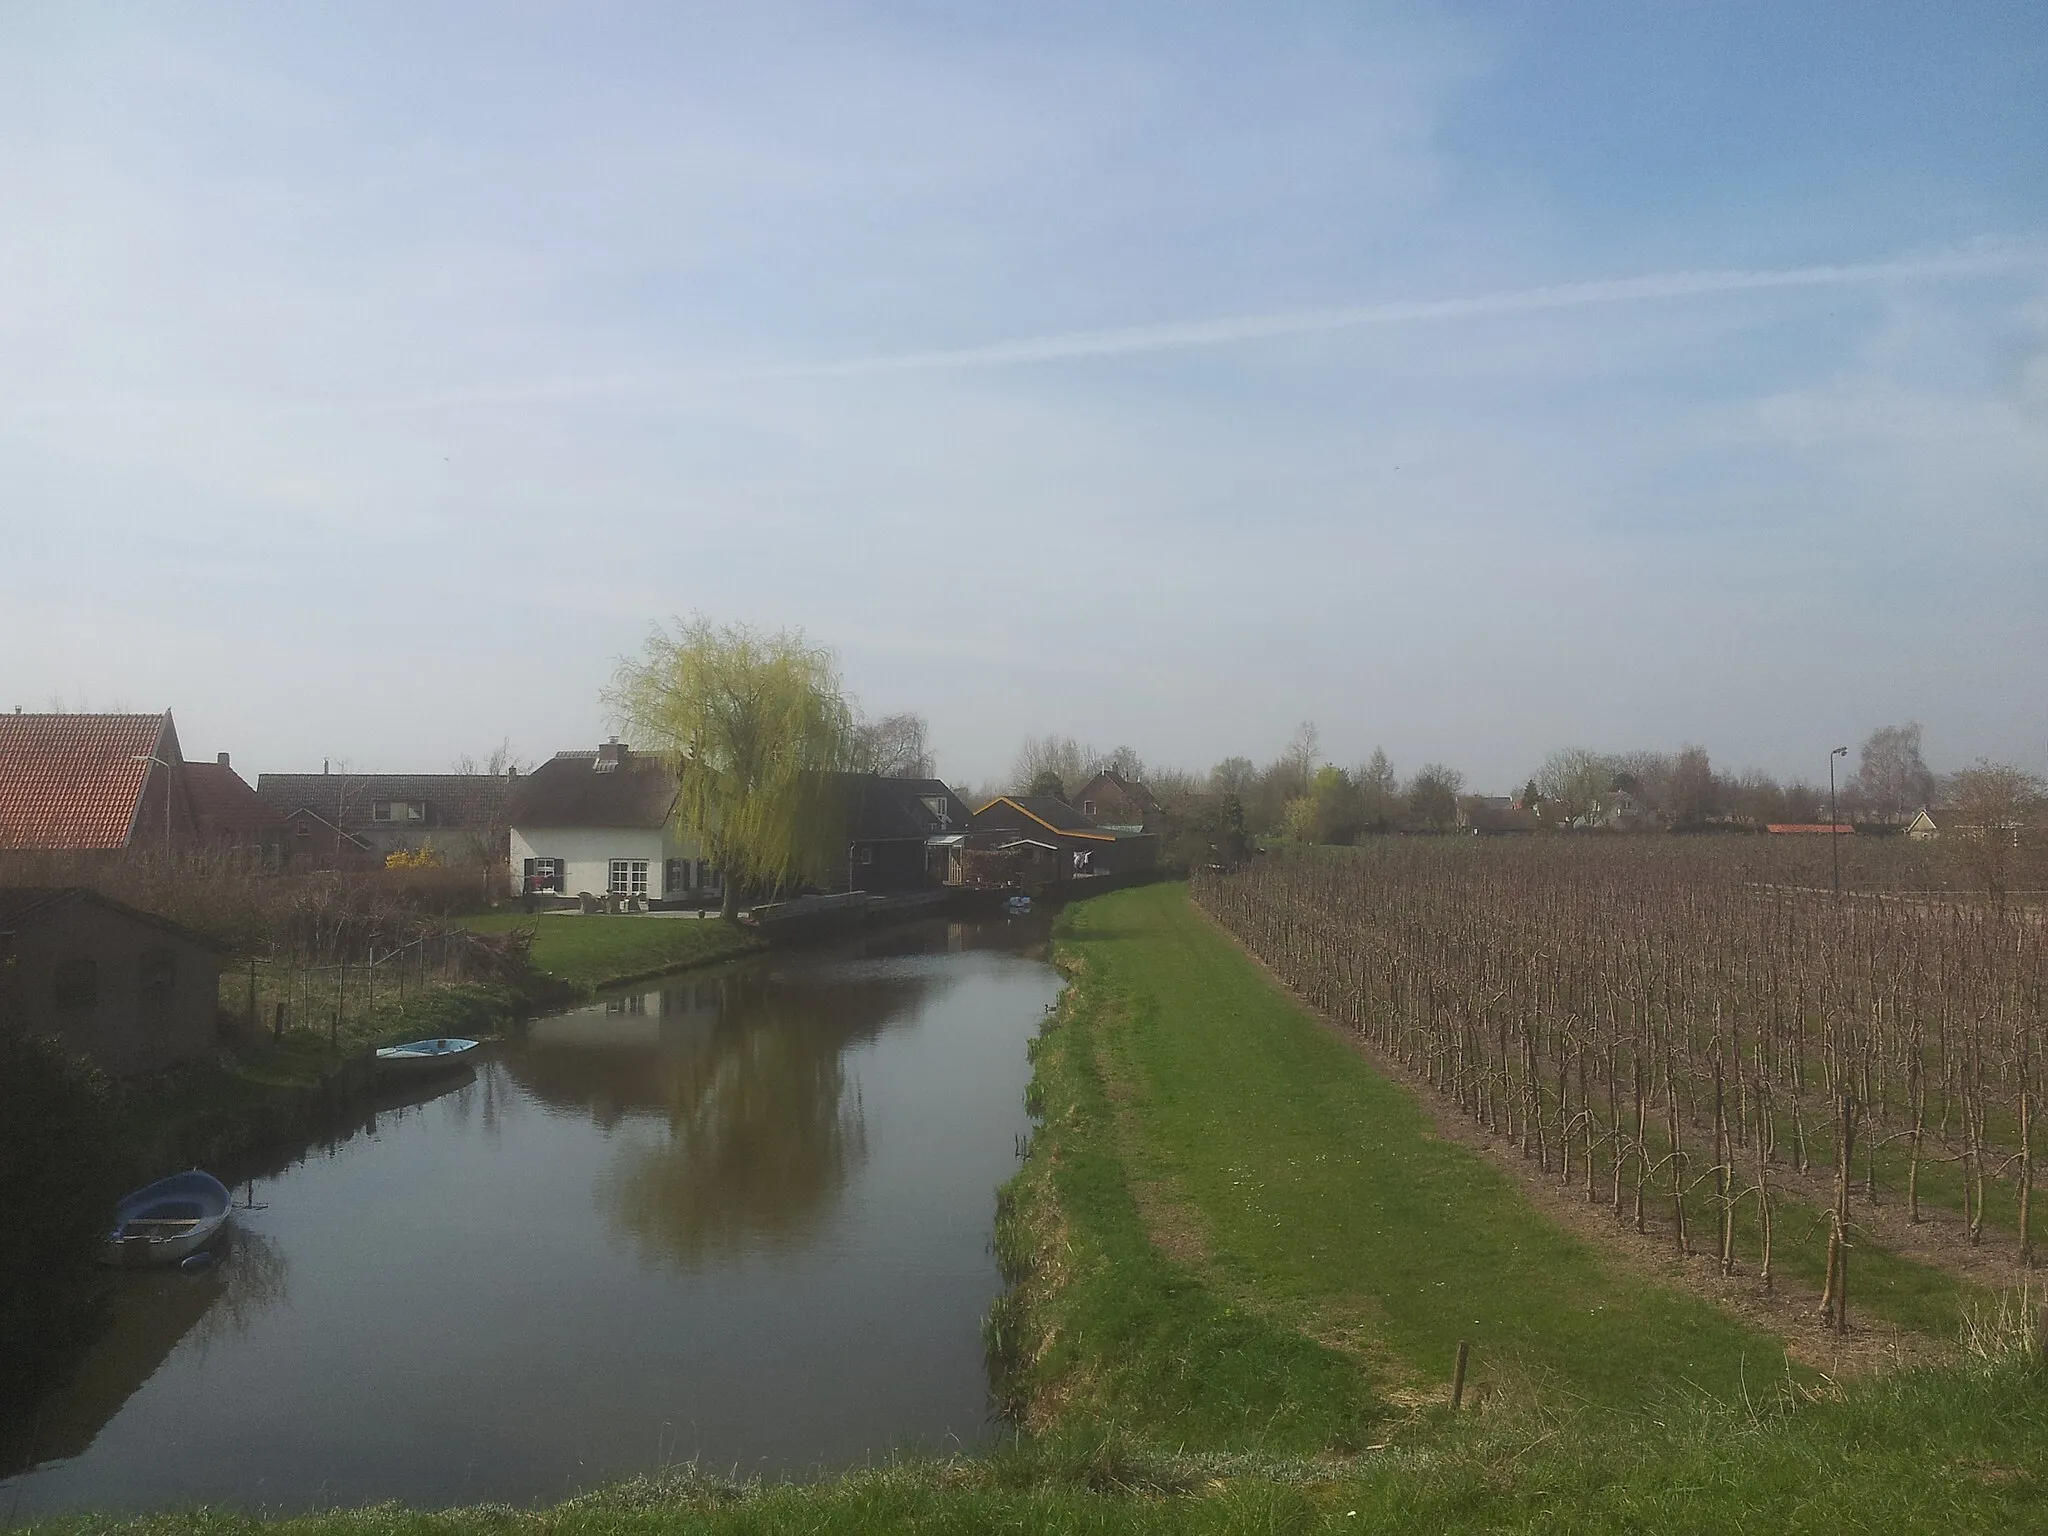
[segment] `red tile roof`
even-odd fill
[[[181,759],[169,711],[160,715],[0,714],[0,847],[70,850],[117,849],[128,845],[155,755],[175,764]]]
[[[265,837],[282,837],[286,824],[282,815],[226,763],[200,761],[184,764],[186,794],[203,836],[234,841],[261,840]]]

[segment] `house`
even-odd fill
[[[194,762],[183,765],[185,785],[191,806],[197,842],[205,848],[244,856],[266,868],[278,868],[284,861],[291,838],[291,827],[284,817],[232,768],[229,754],[222,751],[214,762]]]
[[[381,866],[390,853],[432,851],[447,865],[487,866],[503,855],[506,801],[515,776],[490,774],[370,774],[328,771],[325,765],[319,774],[260,774],[256,792],[291,825],[289,861],[298,868]]]
[[[563,896],[609,894],[670,904],[707,903],[722,893],[722,878],[709,864],[700,845],[677,830],[672,819],[681,786],[665,762],[654,756],[634,753],[615,738],[592,751],[564,751],[514,782],[505,804],[511,884],[514,893]]]
[[[946,882],[950,850],[965,843],[973,819],[967,807],[949,787],[937,779],[858,774],[835,775],[835,786],[845,805],[846,870],[844,888],[880,894],[934,888]]]
[[[182,772],[183,761],[171,713],[157,714],[0,714],[0,848],[71,852],[168,851],[188,847],[194,836],[193,816]]]
[[[1105,829],[1158,832],[1164,820],[1164,808],[1145,784],[1128,781],[1112,770],[1097,772],[1068,802],[1089,821]]]
[[[207,1055],[215,1042],[221,952],[211,941],[178,925],[77,886],[0,888],[0,1014],[35,1034],[52,1036],[111,1075],[128,1076],[159,1070]]]
[[[1155,867],[1158,855],[1158,835],[1151,833],[1109,830],[1090,821],[1065,802],[1049,796],[999,796],[973,813],[976,847],[1031,846],[1059,853],[1057,879],[1138,873]]]

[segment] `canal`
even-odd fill
[[[121,1276],[110,1326],[0,1467],[0,1523],[75,1510],[142,1511],[203,1501],[288,1511],[395,1499],[423,1507],[546,1500],[694,1460],[717,1474],[810,1475],[909,1452],[977,1448],[994,1437],[979,1325],[1000,1286],[991,1251],[995,1187],[1012,1173],[1026,1121],[1027,1045],[1060,985],[1046,959],[1044,918],[883,929],[852,946],[799,952],[643,987],[529,1025],[458,1081],[421,1089],[283,1169],[238,1185],[234,1242],[214,1271]]]

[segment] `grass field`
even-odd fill
[[[640,914],[588,916],[562,915],[492,914],[465,919],[468,927],[491,933],[529,926],[535,933],[530,959],[535,970],[579,989],[594,990],[761,951],[766,945],[756,936],[717,919],[674,918]]]

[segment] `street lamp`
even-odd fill
[[[1846,757],[1848,747],[1836,747],[1829,755],[1830,807],[1830,840],[1832,872],[1833,900],[1839,904],[1841,885],[1839,859],[1839,823],[1836,804],[1835,758]]]
[[[166,772],[165,786],[164,849],[167,861],[171,850],[172,810],[172,785],[170,776],[173,765],[165,760],[153,754],[137,754],[132,756],[132,760],[141,761],[164,768]],[[146,793],[147,778],[144,787]]]

